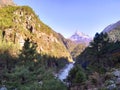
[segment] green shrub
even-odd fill
[[[68,77],[67,78],[69,82],[76,83],[81,83],[85,82],[87,78],[86,77],[86,73],[85,75],[83,68],[82,70],[81,66],[77,66],[79,65],[76,66],[72,69],[71,70],[69,73]]]

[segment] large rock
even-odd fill
[[[108,90],[115,90],[116,86],[116,84],[112,84],[108,86],[107,85]]]
[[[120,77],[120,71],[117,69],[116,68],[114,72],[113,70],[113,75],[116,77]]]
[[[120,85],[120,78],[117,78],[116,83],[116,85]]]
[[[7,90],[7,89],[4,84],[0,89],[1,90]]]

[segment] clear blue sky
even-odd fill
[[[71,36],[77,30],[87,34],[91,36],[94,36],[96,32],[101,32],[104,28],[110,24],[114,23],[120,20],[120,0],[14,0],[14,2],[18,5],[27,5],[33,8],[33,9],[43,22],[49,26],[55,31],[60,33],[66,37],[67,38]]]

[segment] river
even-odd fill
[[[62,81],[67,78],[68,75],[70,70],[73,68],[74,64],[74,62],[72,63],[67,64],[61,71],[60,69],[60,72],[58,74],[58,78]]]

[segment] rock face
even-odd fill
[[[7,6],[9,7],[4,7],[0,8],[0,23],[1,21],[0,28],[0,33],[2,40],[6,41],[7,42],[13,42],[14,44],[18,44],[22,47],[24,43],[24,40],[28,38],[32,41],[38,45],[37,50],[39,53],[46,54],[50,56],[60,58],[64,57],[64,58],[68,59],[68,61],[72,62],[72,58],[66,47],[62,42],[60,38],[56,32],[51,29],[51,28],[46,25],[41,21],[39,19],[35,14],[31,8],[27,6]]]
[[[70,40],[77,42],[75,43],[80,43],[88,45],[89,43],[92,39],[91,37],[81,32],[77,32],[79,31],[75,32],[75,34],[73,34],[70,38]]]
[[[105,78],[106,77],[103,85],[105,85],[105,87],[109,90],[120,90],[120,69],[119,68],[117,69],[113,68],[108,72],[106,72],[105,76],[106,74]]]
[[[105,32],[108,33],[109,38],[113,41],[120,41],[120,21],[117,22],[106,27],[102,32],[105,33]]]
[[[3,6],[14,5],[16,4],[12,1],[14,0],[0,0],[0,7]]]
[[[108,25],[103,31],[104,32],[109,32],[113,30],[114,29],[115,29],[120,26],[120,21],[117,22],[113,24]]]
[[[120,71],[116,69],[115,70],[114,72],[113,70],[113,74],[115,77],[119,77],[120,79]]]

